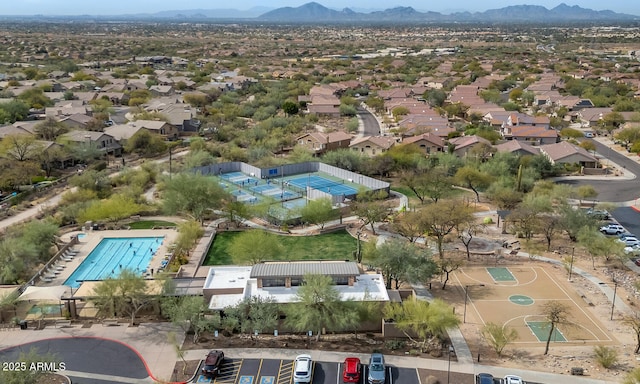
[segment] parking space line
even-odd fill
[[[258,369],[256,376],[256,377],[260,377],[260,373],[262,369],[262,367],[264,360],[262,359],[260,359],[260,361]]]
[[[238,360],[234,360],[229,364],[223,364],[217,377],[215,378],[214,383],[227,384],[234,384],[237,382],[240,371],[243,362],[243,358]]]
[[[393,379],[391,367],[388,367],[389,379],[389,384],[393,384]]]
[[[340,371],[341,363],[337,363],[337,367],[338,367],[337,371],[338,373],[336,379],[336,384],[340,384],[341,370]]]
[[[292,384],[293,372],[294,366],[293,361],[289,361],[281,360],[280,368],[278,372],[277,383],[275,384]]]

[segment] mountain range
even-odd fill
[[[107,20],[158,20],[181,21],[240,21],[251,22],[323,24],[339,23],[414,23],[463,23],[467,22],[480,23],[553,23],[580,22],[611,23],[639,21],[640,16],[613,12],[609,10],[597,11],[577,6],[570,6],[562,3],[551,9],[536,5],[518,5],[489,10],[482,12],[458,12],[450,14],[429,11],[421,12],[411,7],[396,7],[378,11],[360,12],[347,8],[336,10],[328,8],[316,2],[310,2],[297,7],[284,7],[275,9],[264,7],[256,7],[243,11],[231,8],[217,9],[205,9],[171,10],[154,13],[99,16],[93,15],[63,16],[54,16],[36,15],[39,19]],[[0,20],[13,19],[29,19],[36,16],[0,16]]]
[[[420,12],[411,7],[398,7],[367,13],[355,12],[349,8],[345,8],[339,11],[328,8],[316,2],[312,2],[296,7],[285,7],[272,10],[261,15],[256,19],[260,20],[278,22],[330,23],[351,22],[480,22],[512,22],[543,23],[589,21],[631,21],[640,19],[638,16],[618,13],[609,10],[597,11],[576,6],[569,6],[563,3],[551,9],[535,5],[519,5],[473,13],[467,12],[460,12],[447,15],[436,12]]]

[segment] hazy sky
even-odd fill
[[[60,0],[2,0],[0,15],[30,15],[37,14],[70,15],[88,14],[92,15],[105,14],[151,13],[166,10],[193,9],[213,9],[228,8],[244,10],[257,6],[275,8],[287,6],[297,7],[312,0],[236,0],[232,1],[214,0]],[[439,1],[431,0],[315,0],[321,4],[332,9],[341,9],[347,7],[362,10],[377,10],[391,8],[397,6],[410,6],[419,11],[434,11],[446,14],[459,11],[483,11],[513,5],[531,4],[543,6],[550,9],[563,2],[562,0],[488,0],[484,1],[472,0]],[[640,0],[570,0],[564,2],[569,5],[575,5],[596,10],[608,9],[616,12],[640,15]]]

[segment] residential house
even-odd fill
[[[7,136],[20,135],[36,135],[36,126],[43,121],[20,121],[16,122],[11,125],[0,126],[0,140]]]
[[[108,155],[118,156],[122,155],[122,147],[114,137],[108,134],[101,132],[82,130],[74,130],[60,136],[61,141],[71,143],[94,146],[100,151]]]
[[[410,114],[405,116],[402,120],[397,123],[397,129],[403,137],[412,136],[424,133],[431,132],[435,129],[449,129],[454,130],[450,125],[448,119],[437,114]]]
[[[71,129],[82,129],[80,130],[86,129],[88,125],[94,118],[85,114],[72,114],[72,115],[60,117],[59,122],[65,126]]]
[[[515,140],[524,141],[534,145],[552,144],[559,141],[559,135],[557,131],[553,129],[548,129],[543,126],[523,125],[516,126],[506,126],[502,128],[501,133],[505,140]]]
[[[110,135],[122,145],[123,145],[125,141],[129,139],[136,134],[140,130],[144,129],[142,126],[133,124],[116,124],[111,126],[104,128],[104,133]]]
[[[491,148],[491,142],[479,136],[475,135],[468,136],[462,136],[450,139],[449,143],[454,146],[453,153],[458,157],[464,157],[468,155],[470,151],[476,148],[480,147]],[[483,156],[487,154],[483,151]]]
[[[353,139],[349,147],[353,150],[357,151],[367,156],[373,156],[378,155],[385,152],[395,145],[397,143],[393,138],[385,136],[365,136],[359,138]]]
[[[316,155],[320,155],[332,150],[344,148],[349,148],[350,143],[353,136],[342,131],[336,131],[328,133],[315,132],[307,133],[296,138],[296,144],[311,150]]]
[[[419,147],[426,155],[428,155],[445,151],[445,143],[443,139],[435,134],[431,133],[424,133],[419,135],[411,137],[404,138],[402,142],[403,145],[415,145]]]
[[[613,109],[609,107],[605,108],[588,108],[579,110],[575,113],[575,117],[583,126],[596,127],[602,125],[602,121],[605,116],[613,111]]]
[[[537,147],[532,146],[523,141],[515,140],[510,140],[503,143],[496,145],[495,148],[498,152],[507,152],[515,154],[520,156],[529,155],[539,155],[540,153]]]
[[[177,128],[171,124],[164,121],[158,120],[137,120],[126,124],[132,127],[140,127],[149,131],[149,132],[157,134],[168,140],[174,140],[178,138],[179,132]]]
[[[172,86],[168,85],[154,85],[149,88],[149,90],[153,96],[158,97],[164,96],[168,96],[174,93],[174,89]]]
[[[582,167],[587,168],[595,168],[597,165],[597,158],[581,147],[573,145],[565,141],[563,141],[558,143],[545,145],[540,145],[540,152],[548,158],[552,164],[577,164]]]

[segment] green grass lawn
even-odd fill
[[[129,225],[131,229],[151,229],[154,227],[174,227],[177,225],[174,223],[165,221],[155,220],[151,220],[147,221],[139,221],[130,223]]]
[[[327,234],[312,236],[279,236],[282,246],[286,251],[282,253],[282,258],[279,260],[352,260],[352,252],[356,250],[357,240],[350,235],[346,230],[336,232]],[[230,245],[235,237],[242,233],[240,232],[223,232],[217,234],[215,239],[202,265],[208,266],[217,265],[230,265],[234,264],[231,256],[227,253],[227,249]]]

